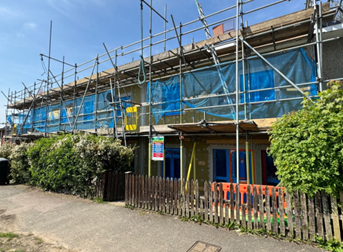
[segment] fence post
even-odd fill
[[[178,187],[177,191],[177,195],[178,203],[177,201],[178,206],[177,204],[178,210],[178,215],[181,216],[182,216],[182,211],[183,209],[182,204],[183,206],[182,193],[182,188],[183,182],[180,178],[179,181],[177,183],[177,187]]]
[[[317,228],[317,232],[319,237],[324,238],[323,218],[322,204],[320,192],[317,192],[315,196],[315,206],[316,210]]]
[[[308,240],[308,221],[307,204],[306,205],[307,200],[306,198],[306,194],[302,193],[301,194],[301,202],[302,220],[302,224],[303,240]]]
[[[207,221],[209,220],[208,205],[208,183],[206,180],[204,183],[204,195],[205,193],[204,198],[205,196],[204,205],[204,220]]]
[[[310,235],[310,237],[311,241],[315,241],[315,220],[314,203],[314,199],[309,197],[308,200],[309,216]]]
[[[339,242],[341,242],[341,237],[339,221],[339,216],[338,211],[337,200],[332,194],[330,199],[331,201],[331,206],[333,225],[334,234],[334,238]]]
[[[294,207],[295,225],[295,236],[297,239],[301,239],[301,229],[300,218],[299,201],[299,196],[298,191],[294,191],[293,195]]]
[[[173,187],[174,193],[173,211],[173,214],[176,215],[178,214],[177,207],[178,209],[178,204],[177,206],[178,200],[178,179],[174,179],[174,183]]]
[[[329,206],[328,202],[328,198],[326,194],[324,193],[322,193],[322,196],[323,212],[325,224],[325,231],[327,240],[331,240],[332,238],[331,222]]]
[[[190,190],[190,211],[191,209],[190,213],[190,216],[193,217],[194,215],[194,180],[190,180],[190,186],[188,190]]]
[[[220,209],[218,210],[220,210],[219,215],[220,213],[220,224],[221,224],[225,223],[222,221],[224,220],[223,217],[223,187],[222,182],[220,182],[219,187],[219,205]]]
[[[291,238],[295,237],[294,236],[293,223],[293,217],[292,204],[291,195],[287,190],[286,196],[287,212],[287,221],[288,225],[289,233],[288,233]]]
[[[257,191],[257,187],[255,186],[253,186],[253,201],[254,217],[254,229],[258,229],[259,228],[258,215],[258,202]]]
[[[230,198],[229,196],[230,204],[230,222],[234,222],[235,218],[234,213],[234,186],[231,182],[230,184]]]
[[[215,191],[215,189],[213,193],[212,192],[212,184],[213,183],[209,182],[209,188],[208,186],[209,196],[209,210],[210,218],[210,222],[214,222],[213,213],[213,194]]]
[[[197,215],[200,213],[202,212],[199,209],[199,202],[200,204],[199,199],[200,201],[199,192],[199,184],[197,179],[195,182],[195,193],[196,191],[195,196],[196,199],[195,204],[195,215],[199,216]]]
[[[252,229],[252,215],[251,211],[252,213],[251,198],[251,185],[249,185],[251,184],[247,185],[247,194],[246,199],[247,197],[248,214],[248,229]]]
[[[270,201],[269,188],[267,185],[265,188],[265,202],[266,210],[267,226],[267,231],[271,231],[271,224],[270,207]]]
[[[214,183],[214,202],[215,214],[215,218],[214,223],[218,223],[218,192],[217,185],[218,184]]]
[[[265,229],[264,218],[264,210],[263,193],[263,189],[261,184],[259,187],[259,210],[260,224],[259,228],[261,228]]]
[[[127,173],[125,173],[125,205],[128,205],[128,178],[129,174]]]
[[[273,232],[276,234],[278,234],[278,230],[277,211],[276,192],[276,190],[274,186],[272,189],[272,199],[273,215]]]
[[[239,225],[240,225],[240,203],[241,205],[240,197],[239,188],[239,184],[236,184],[235,195],[236,204],[235,202],[236,208],[236,224]]]
[[[283,193],[283,191],[281,187],[279,189],[279,195],[278,197],[279,201],[279,205],[280,221],[280,232],[282,236],[285,236],[285,228],[284,213],[283,196],[284,198]]]

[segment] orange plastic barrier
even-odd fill
[[[257,195],[259,195],[259,191],[261,186],[262,188],[263,195],[265,195],[265,190],[267,186],[269,190],[269,196],[272,196],[272,188],[276,188],[276,197],[279,197],[279,187],[270,186],[266,185],[252,185],[251,183],[251,198],[253,197],[252,195],[253,191],[253,187],[256,187],[257,191]],[[247,184],[239,184],[239,195],[241,203],[242,204],[246,204],[248,199],[247,194]],[[228,194],[229,192],[230,194],[230,185],[231,183],[223,183],[222,181],[222,185],[224,194],[224,200],[227,200]],[[283,192],[282,199],[283,205],[285,209],[287,206],[285,199],[285,188],[282,187]],[[213,182],[212,185],[212,192],[214,193],[215,186],[216,186],[218,191],[219,191],[219,184],[221,183]],[[236,193],[236,183],[232,183],[233,185],[234,189],[234,193]]]

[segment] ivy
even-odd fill
[[[343,86],[341,82],[336,81],[328,84],[329,88],[319,94],[318,98],[314,103],[306,99],[303,102],[303,107],[301,110],[284,115],[274,123],[269,133],[271,142],[270,151],[277,169],[277,173],[282,185],[290,191],[294,190],[298,190],[313,196],[316,192],[321,191],[338,196],[339,191],[343,190]]]

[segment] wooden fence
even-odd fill
[[[125,173],[121,173],[109,171],[105,171],[102,176],[97,182],[95,196],[99,197],[104,200],[107,201],[113,201],[124,200],[125,196]]]
[[[269,232],[304,240],[315,240],[315,236],[328,240],[334,238],[341,242],[342,238],[342,212],[337,199],[319,192],[313,199],[304,194],[296,191],[289,193],[280,188],[256,185],[247,185],[245,192],[240,191],[239,185],[231,184],[224,194],[223,183],[212,184],[205,181],[203,189],[200,193],[198,180],[194,181],[187,181],[163,179],[159,177],[150,177],[127,174],[125,178],[125,205],[170,214],[182,216],[189,218],[193,216],[201,217],[202,220],[223,225],[234,223],[248,229],[264,229]],[[343,198],[341,193],[341,203]]]

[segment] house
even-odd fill
[[[180,44],[178,48],[161,52],[143,59],[116,66],[118,58],[140,50],[140,42],[112,50],[81,67],[75,66],[65,72],[74,73],[73,81],[65,82],[62,75],[50,76],[48,86],[44,81],[11,96],[8,108],[22,111],[10,124],[17,125],[16,137],[45,136],[59,132],[86,131],[118,138],[126,145],[137,145],[133,167],[137,174],[178,178],[197,178],[201,185],[204,180],[277,185],[278,181],[272,159],[267,152],[269,144],[268,131],[276,118],[300,108],[303,97],[313,99],[325,86],[330,79],[342,79],[343,39],[342,23],[336,19],[338,9],[320,1],[318,5],[293,13],[249,26],[239,27],[236,21],[244,17],[244,13],[207,25],[213,27],[214,37],[182,46],[180,38],[192,33],[192,29],[183,24],[165,32],[169,37],[153,45],[172,39]],[[109,54],[113,67],[105,71],[94,72],[95,66],[104,60],[109,61]],[[88,77],[77,80],[81,69],[92,70]],[[235,29],[226,30],[224,24],[233,20],[236,24]],[[200,30],[207,26],[205,17],[198,20]],[[272,4],[262,8],[273,8]],[[29,91],[37,95],[28,96]],[[152,46],[153,34],[149,39]]]

